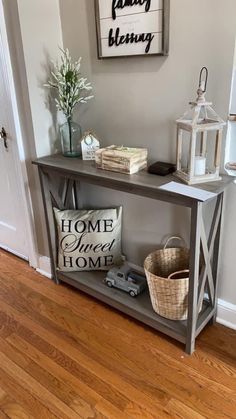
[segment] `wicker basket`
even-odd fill
[[[189,279],[185,271],[189,272],[189,249],[185,248],[167,248],[168,243],[173,239],[183,240],[178,237],[170,237],[167,241],[163,249],[153,252],[145,259],[144,266],[148,284],[152,305],[155,312],[163,317],[174,320],[183,320],[187,318],[188,312],[188,301]],[[178,276],[181,270],[183,274],[181,278]],[[177,274],[177,279],[173,279],[171,278]]]

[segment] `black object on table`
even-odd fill
[[[148,172],[152,174],[160,175],[161,176],[165,176],[169,174],[171,174],[176,171],[176,165],[171,163],[157,161],[150,166],[148,168]]]

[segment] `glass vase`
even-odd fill
[[[68,118],[66,123],[63,124],[60,128],[61,142],[62,148],[62,152],[65,157],[77,157],[81,156],[81,145],[82,131],[80,125],[72,121],[71,118]]]

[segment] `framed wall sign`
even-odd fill
[[[170,0],[95,0],[98,50],[98,57],[103,58],[140,55],[168,55],[169,45],[169,14]]]

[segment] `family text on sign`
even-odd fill
[[[135,34],[134,32],[120,35],[120,29],[118,26],[114,32],[112,27],[109,31],[108,42],[108,47],[113,47],[113,46],[117,47],[123,44],[146,43],[145,53],[149,53],[151,45],[155,35],[150,32],[148,33],[139,33]],[[146,13],[150,11],[151,4],[151,0],[112,0],[112,17],[115,21],[117,17],[116,9],[122,9],[128,6],[138,6],[136,5],[143,6],[145,3],[145,11]]]
[[[151,0],[113,0],[112,3],[112,17],[114,21],[116,18],[116,9],[122,9],[128,6],[134,6],[139,5],[141,6],[145,4],[145,10],[147,13],[150,9],[151,4]]]

